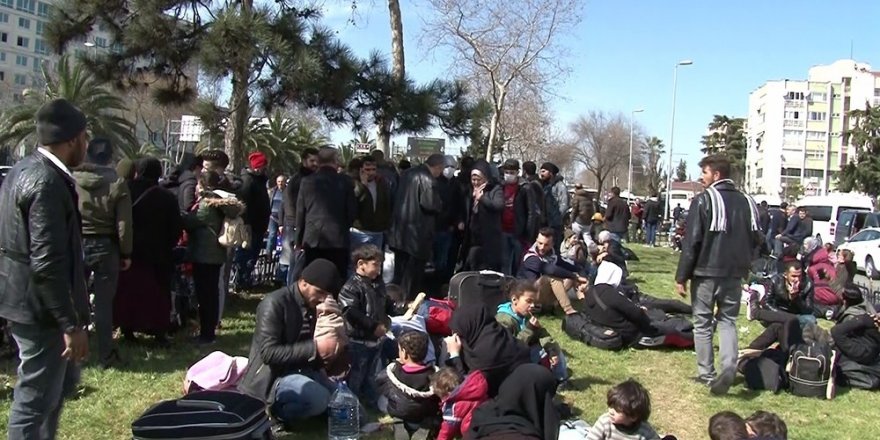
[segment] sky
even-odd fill
[[[551,102],[554,124],[564,130],[579,115],[594,109],[628,114],[635,109],[645,109],[635,117],[649,135],[661,138],[669,148],[674,67],[679,60],[692,59],[693,65],[679,67],[674,138],[674,163],[684,159],[692,176],[697,176],[701,137],[714,114],[747,117],[749,93],[771,79],[805,79],[809,67],[851,57],[880,71],[880,0],[799,1],[789,0],[686,1],[680,0],[583,0],[582,21],[574,31],[559,38],[570,54],[570,75],[559,82]],[[359,0],[356,14],[352,16],[350,0],[326,0],[324,24],[337,31],[340,38],[362,57],[375,50],[390,56],[390,28],[386,1]],[[443,52],[427,54],[418,38],[428,11],[425,0],[401,0],[407,73],[418,83],[446,77],[452,60]],[[353,138],[349,129],[337,129],[332,136],[336,143]],[[394,140],[405,145],[405,136]]]

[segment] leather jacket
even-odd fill
[[[786,280],[783,274],[776,274],[770,280],[769,284],[770,290],[765,303],[767,308],[774,311],[781,311],[796,315],[814,315],[814,297],[813,284],[808,276],[802,276],[800,281],[798,294],[793,298],[791,296],[786,285]]]
[[[298,285],[296,283],[268,294],[258,305],[256,313],[256,324],[249,354],[248,366],[238,386],[240,391],[270,403],[274,400],[277,379],[302,370],[314,371],[322,366],[313,338],[316,319],[314,311],[307,308],[299,291]]]
[[[443,209],[451,209],[443,206],[435,179],[426,165],[422,164],[406,171],[400,176],[399,185],[395,191],[395,199],[393,205],[392,223],[388,236],[388,244],[393,250],[401,251],[421,260],[427,260],[431,257],[434,236],[436,229],[436,218]]]
[[[341,308],[347,334],[352,340],[373,341],[379,340],[374,335],[375,330],[380,324],[384,324],[390,329],[390,316],[394,310],[394,303],[386,297],[384,282],[380,276],[374,281],[358,274],[354,274],[343,287],[338,296],[338,301]]]
[[[725,206],[727,223],[726,232],[710,231],[712,216],[711,200],[708,191],[703,191],[694,198],[689,209],[686,223],[687,227],[683,238],[682,249],[675,280],[680,283],[699,277],[720,278],[744,278],[748,275],[753,255],[763,241],[760,231],[752,231],[750,203],[746,196],[737,190],[731,181],[725,180],[714,184],[714,188],[719,192]]]
[[[88,297],[86,287],[81,238],[81,222],[78,211],[74,179],[59,168],[39,151],[22,160],[13,167],[0,191],[0,296],[0,316],[10,321],[23,324],[37,324],[70,332],[73,328],[87,325],[89,320]]]

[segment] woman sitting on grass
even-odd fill
[[[566,361],[564,354],[557,343],[541,325],[537,318],[532,315],[533,307],[537,300],[538,293],[533,283],[522,281],[516,283],[511,290],[511,300],[498,306],[496,320],[500,325],[517,339],[529,346],[532,363],[539,363],[547,361],[551,370],[559,382],[563,382],[568,379]]]

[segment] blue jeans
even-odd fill
[[[694,321],[694,337],[699,379],[706,381],[716,378],[716,371],[714,363],[713,336],[717,322],[717,330],[719,334],[719,349],[721,368],[722,373],[735,374],[738,355],[738,345],[736,319],[739,314],[742,292],[739,278],[694,278],[691,283],[691,297]]]
[[[448,231],[437,231],[434,236],[433,249],[433,261],[436,274],[445,274],[449,265],[449,254],[452,243],[452,233]]]
[[[522,257],[522,245],[517,237],[511,233],[502,233],[502,272],[506,275],[511,276],[515,276],[518,269],[519,262]]]
[[[252,287],[253,283],[253,272],[256,265],[256,261],[259,256],[260,248],[255,246],[247,248],[235,248],[233,261],[236,269],[235,287],[239,289],[246,289]]]
[[[19,348],[19,357],[21,361],[18,368],[18,381],[15,385],[8,423],[8,439],[20,440],[55,439],[64,398],[73,394],[80,379],[80,369],[76,364],[63,359],[61,355],[65,348],[62,330],[27,324],[10,323],[10,330]]]
[[[301,370],[298,372],[278,379],[275,388],[275,399],[271,407],[271,413],[280,420],[288,424],[296,420],[315,417],[325,412],[335,388],[332,382],[322,373],[312,370]]]
[[[351,369],[348,378],[348,386],[357,397],[369,408],[376,408],[379,394],[375,379],[382,367],[381,361],[382,345],[377,345],[374,347],[369,347],[363,344],[352,341],[347,346],[350,355]]]
[[[658,227],[657,223],[646,222],[645,226],[646,234],[646,244],[651,245],[656,245],[656,235]]]
[[[280,226],[274,219],[270,218],[266,248],[267,253],[272,257],[277,246],[278,230]]]
[[[551,371],[558,381],[563,381],[568,379],[567,372],[567,361],[564,354],[560,351],[557,355],[558,359],[557,365],[551,369]],[[547,353],[544,349],[538,345],[530,346],[530,357],[532,363],[540,363],[541,358]]]

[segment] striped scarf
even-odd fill
[[[711,208],[710,232],[727,232],[727,221],[726,208],[720,192],[714,187],[722,183],[728,183],[733,185],[732,179],[722,179],[710,185],[706,190],[709,195]],[[759,216],[757,206],[753,199],[747,194],[740,192],[748,201],[750,209],[751,231],[760,231],[758,221]]]

